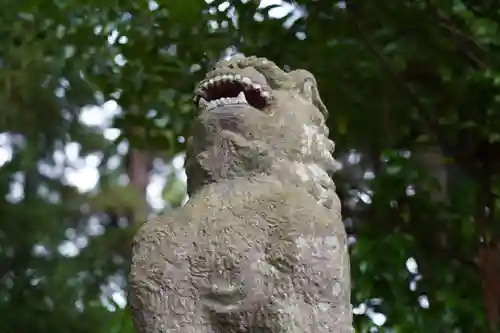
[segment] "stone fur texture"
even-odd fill
[[[353,333],[350,299],[350,271],[347,241],[340,213],[340,203],[328,172],[335,171],[337,165],[331,154],[335,145],[328,138],[328,130],[324,123],[327,111],[320,98],[313,75],[305,70],[298,70],[287,73],[265,58],[249,57],[236,57],[228,61],[221,61],[207,74],[206,81],[219,77],[246,77],[259,87],[262,96],[268,97],[263,107],[252,107],[251,92],[246,91],[248,103],[222,105],[208,110],[202,84],[197,91],[200,112],[193,126],[192,136],[188,141],[186,165],[190,198],[186,205],[144,224],[134,239],[129,291],[129,302],[137,333],[170,332],[174,333],[290,332]]]

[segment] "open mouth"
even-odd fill
[[[194,101],[198,107],[208,110],[219,107],[229,105],[250,105],[255,108],[261,110],[267,107],[271,98],[271,94],[260,85],[253,82],[250,78],[239,75],[226,74],[214,77],[208,80],[203,81],[195,93]]]

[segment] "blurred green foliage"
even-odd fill
[[[216,60],[235,52],[264,56],[287,68],[306,68],[315,74],[330,114],[328,124],[337,146],[336,155],[345,167],[334,177],[344,204],[345,221],[352,243],[353,302],[357,332],[494,332],[500,317],[500,228],[498,212],[500,188],[500,6],[494,1],[444,0],[374,1],[285,1],[279,6],[249,0],[213,1],[59,1],[22,0],[0,2],[0,333],[86,332],[129,333],[134,332],[123,300],[131,234],[152,209],[150,195],[163,200],[167,210],[185,201],[185,183],[178,162],[194,112],[190,92]],[[95,172],[76,188],[74,171],[86,163]],[[146,197],[144,177],[151,182]],[[89,114],[100,121],[88,123]]]

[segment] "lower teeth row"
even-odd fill
[[[241,92],[237,97],[229,98],[220,98],[215,100],[209,101],[207,101],[203,98],[201,98],[199,102],[200,106],[202,106],[206,108],[212,108],[224,105],[236,104],[240,104],[247,103],[246,97],[245,96],[243,92]]]
[[[242,102],[235,98],[222,98],[217,100],[216,100],[208,102],[208,103],[207,107],[212,108],[210,107],[215,107],[224,105],[237,104],[241,104]]]

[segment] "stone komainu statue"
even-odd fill
[[[350,271],[347,242],[340,214],[340,203],[328,173],[335,170],[337,164],[331,155],[335,144],[327,138],[328,130],[324,123],[327,111],[320,98],[313,75],[303,69],[285,73],[266,58],[238,57],[217,64],[196,89],[194,100],[200,110],[188,146],[186,166],[190,199],[186,205],[143,225],[135,238],[130,279],[129,302],[137,333],[152,333],[311,332],[353,333],[350,300]]]

